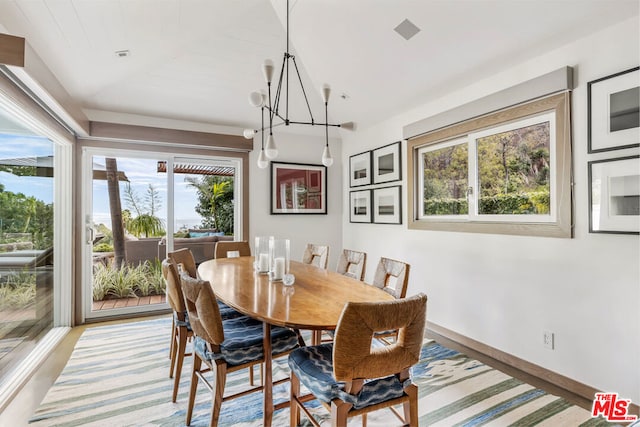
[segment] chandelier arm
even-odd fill
[[[269,116],[269,127],[270,135],[272,135],[273,115],[272,111],[271,92],[271,83],[268,83],[268,93],[269,105],[269,109],[271,112]]]
[[[306,92],[302,81],[301,78],[297,64],[295,60],[295,57],[292,57],[294,65],[300,84],[306,103],[310,116],[312,124],[314,121],[313,115],[311,110]]]
[[[276,128],[285,124],[284,121],[280,121],[282,122],[274,123],[273,122],[272,128]],[[262,132],[264,133],[265,130],[268,130],[268,128],[266,129],[255,129],[255,133]],[[264,108],[267,109],[267,107]]]
[[[328,103],[329,102],[325,101],[325,128],[326,144],[327,148],[328,146],[328,125],[327,127],[328,119]]]
[[[277,116],[279,110],[279,106],[282,90],[282,85],[284,73],[285,63],[287,60],[287,53],[284,54],[284,55],[278,82],[274,104],[274,108],[273,110]]]
[[[286,89],[285,108],[285,112],[286,122],[288,125],[289,113],[289,63],[288,59],[291,57],[289,53],[290,36],[289,15],[290,11],[289,6],[289,0],[287,0],[286,4],[287,8],[286,17],[286,50],[285,54],[286,70]],[[294,63],[295,65],[295,58]]]
[[[337,127],[341,127],[341,124],[322,123],[316,122],[311,122],[293,121],[289,121],[290,124],[308,125],[317,126],[324,126]]]
[[[264,148],[264,112],[265,106],[261,107],[261,116],[262,121],[261,128],[261,149],[263,152]]]

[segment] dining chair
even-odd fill
[[[407,291],[410,267],[410,265],[404,262],[382,257],[381,258],[377,266],[372,285],[382,289],[392,295],[397,299],[404,298]]]
[[[214,255],[214,259],[225,258],[230,258],[236,256],[251,256],[251,252],[250,247],[248,241],[219,241],[216,245]]]
[[[254,392],[261,391],[265,388],[261,385],[224,397],[227,372],[229,373],[264,362],[263,339],[263,323],[246,316],[222,321],[214,293],[209,282],[194,278],[182,273],[181,278],[185,302],[194,334],[194,349],[192,371],[186,420],[186,424],[190,426],[199,379],[203,382],[212,394],[212,405],[210,426],[217,426],[222,402]],[[297,334],[287,328],[271,326],[272,357],[284,356],[299,347]],[[215,381],[212,385],[203,374],[211,370]],[[287,380],[274,381],[274,385]],[[206,368],[202,368],[203,362]]]
[[[162,273],[166,283],[167,300],[172,309],[173,313],[172,330],[170,348],[170,368],[169,377],[174,379],[172,398],[172,402],[176,402],[178,392],[184,357],[192,354],[186,352],[187,342],[191,339],[193,335],[187,314],[187,311],[181,289],[180,279],[177,266],[175,262],[169,258],[162,261]]]
[[[181,248],[183,249],[178,249],[167,254],[168,258],[173,260],[182,270],[187,272],[191,277],[197,277],[197,269],[195,259],[190,249],[188,248]]]
[[[220,241],[216,243],[214,254],[215,259],[236,257],[243,256],[251,256],[251,250],[248,241]],[[249,379],[250,385],[254,386],[254,370],[252,365],[249,369]],[[226,309],[227,305],[221,308],[221,313],[223,320],[227,317],[230,317],[226,313]],[[260,365],[261,380],[262,382],[263,374],[262,365]]]
[[[409,298],[375,303],[349,302],[342,311],[333,343],[296,349],[289,355],[288,362],[291,372],[290,405],[290,427],[300,424],[300,410],[305,413],[313,425],[320,426],[303,403],[315,398],[330,411],[332,426],[345,427],[349,417],[361,415],[366,425],[366,413],[379,409],[389,407],[405,425],[418,427],[418,405],[417,386],[411,382],[410,368],[419,361],[426,319],[426,295],[420,294]],[[371,348],[375,332],[395,328],[400,331],[398,340],[391,346]],[[404,419],[391,407],[403,403]],[[300,393],[302,383],[311,393],[306,395]]]
[[[324,245],[307,244],[303,255],[302,262],[306,264],[310,264],[320,268],[326,269],[328,262],[329,247]]]
[[[344,249],[341,254],[338,263],[336,271],[340,274],[362,281],[363,280],[366,266],[366,253],[347,249]]]
[[[168,257],[174,261],[179,266],[192,278],[198,278],[197,269],[195,259],[190,249],[188,248],[182,248],[168,253]],[[221,316],[223,320],[243,316],[243,314],[229,306],[218,300],[217,302]],[[249,376],[250,384],[254,386],[254,378],[255,376],[253,366],[249,367]],[[170,354],[173,350],[173,347],[170,348]],[[262,365],[259,370],[262,374]],[[227,254],[227,252],[220,252],[222,253]],[[237,243],[235,242],[227,242],[230,243]],[[172,338],[172,343],[174,342]]]
[[[185,272],[192,278],[198,278],[195,260],[190,248],[183,248],[168,253],[168,258],[172,260]],[[219,311],[220,310],[222,318],[225,319],[244,316],[243,314],[225,304],[218,300]]]
[[[383,257],[382,256],[377,266],[372,285],[380,288],[392,295],[397,299],[404,298],[407,291],[410,267],[407,263]],[[386,331],[379,331],[374,335],[385,344],[389,344],[389,338],[397,339],[399,331],[391,329]]]

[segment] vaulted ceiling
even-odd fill
[[[248,104],[248,93],[265,88],[260,65],[270,57],[279,69],[285,46],[286,0],[0,0],[0,26],[11,34],[25,37],[71,96],[79,102],[90,118],[98,111],[128,113],[243,128],[259,126],[260,114]],[[605,27],[639,14],[638,0],[290,0],[291,51],[295,55],[317,120],[323,118],[320,89],[323,83],[330,83],[333,90],[329,108],[330,120],[339,122],[351,120],[365,126],[474,82]],[[406,18],[422,30],[408,41],[393,31]],[[306,121],[305,109],[292,89],[291,115]],[[129,50],[129,56],[119,57],[116,51]]]

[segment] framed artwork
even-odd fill
[[[371,190],[350,191],[350,223],[370,223],[372,219],[371,208]]]
[[[373,183],[376,184],[396,181],[401,179],[401,165],[400,152],[401,148],[400,141],[378,148],[372,151],[372,167]]]
[[[631,69],[588,82],[587,104],[588,108],[588,153],[595,153],[640,146],[640,94],[640,75],[639,66]]]
[[[350,174],[350,187],[362,186],[371,184],[371,151],[365,152],[350,156],[349,172]]]
[[[378,188],[372,190],[373,222],[379,224],[402,224],[401,197],[401,185],[388,187]]]
[[[322,165],[275,162],[271,162],[271,214],[327,214],[327,188],[326,167]]]
[[[640,156],[629,156],[618,158],[588,162],[589,196],[589,233],[640,234]]]

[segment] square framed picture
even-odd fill
[[[371,190],[350,191],[350,223],[370,223],[372,219],[371,210]]]
[[[372,190],[373,222],[379,224],[402,224],[402,218],[401,191],[401,186],[390,186],[392,187],[377,188]]]
[[[271,214],[327,214],[327,194],[326,167],[322,165],[275,162],[271,162]]]
[[[349,172],[350,176],[350,187],[356,187],[371,184],[371,151],[365,152],[350,156]]]
[[[588,109],[588,153],[595,153],[640,146],[640,94],[640,75],[639,66],[631,69],[598,79],[588,83],[587,105]]]
[[[400,141],[378,148],[372,151],[372,167],[373,183],[376,184],[396,181],[402,179],[401,170],[401,161],[400,156],[401,146]]]
[[[589,193],[589,233],[640,234],[640,156],[630,156],[622,158],[593,161],[588,163]]]

